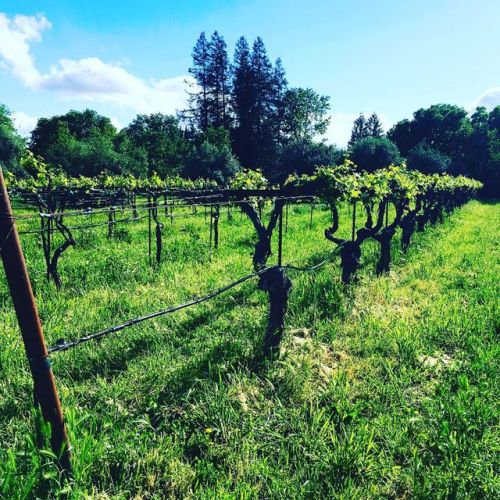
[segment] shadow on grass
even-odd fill
[[[64,360],[64,352],[57,354],[53,361],[59,362],[59,355],[62,358],[60,362],[63,367],[57,375],[64,381],[83,382],[98,376],[111,380],[127,370],[128,363],[146,355],[151,355],[165,349],[165,342],[160,339],[157,331],[141,336],[123,338],[123,342],[127,342],[125,348],[121,349],[116,344],[107,349],[105,343],[109,340],[105,338],[94,341],[95,350],[103,350],[103,356],[99,354],[88,357],[82,367],[81,355],[85,356],[85,351],[65,364]],[[172,350],[182,350],[188,348],[188,343],[196,338],[199,330],[214,320],[214,310],[204,309],[172,327],[176,333],[167,339]],[[241,307],[245,302],[257,289],[249,291],[241,289],[233,293],[231,302],[219,300],[220,304],[216,310],[217,316],[228,313],[237,307]],[[166,325],[164,329],[170,329]],[[124,335],[120,333],[116,335]]]

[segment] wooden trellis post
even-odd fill
[[[278,267],[282,267],[283,244],[283,207],[281,207],[280,210],[279,218],[278,235]]]
[[[213,214],[213,218],[214,242],[214,248],[218,250],[219,244],[219,224],[220,208],[220,204],[219,206],[218,204],[214,206]]]
[[[152,240],[152,209],[151,196],[148,196],[147,209],[148,207],[148,255],[150,265],[152,262],[152,256],[151,258],[152,250],[152,243],[151,238]]]
[[[11,295],[21,332],[25,349],[33,379],[35,399],[41,410],[43,417],[51,426],[51,445],[52,449],[59,459],[59,465],[66,473],[71,472],[70,445],[65,426],[59,398],[37,309],[27,269],[1,168],[0,169],[0,253],[9,289]]]
[[[356,234],[356,201],[354,201],[353,205],[352,224],[352,240],[354,241]]]

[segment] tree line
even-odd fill
[[[411,119],[405,119],[396,123],[385,135],[377,116],[373,115],[367,120],[362,114],[355,120],[349,144],[349,155],[352,161],[362,169],[368,171],[405,161],[408,167],[428,174],[437,173],[447,173],[453,175],[464,175],[480,180],[485,186],[484,194],[498,197],[500,184],[500,105],[488,112],[485,107],[478,107],[470,114],[459,106],[447,104],[438,104],[415,111]]]
[[[339,165],[348,157],[362,170],[372,170],[405,161],[409,167],[429,173],[438,172],[467,175],[483,181],[489,194],[498,196],[500,153],[500,105],[489,112],[484,108],[478,108],[471,114],[459,106],[440,104],[416,111],[411,119],[401,120],[385,134],[379,117],[374,113],[368,119],[362,114],[354,121],[351,138],[346,149],[327,144],[321,137],[330,123],[331,99],[310,88],[290,87],[281,59],[271,62],[262,39],[258,36],[251,45],[243,36],[238,40],[231,61],[223,36],[216,31],[209,37],[202,32],[193,48],[188,107],[174,116],[157,113],[138,116],[126,127],[118,132],[109,119],[92,110],[72,111],[60,116],[40,118],[27,144],[16,132],[6,106],[0,106],[0,160],[8,169],[25,176],[20,160],[26,145],[35,154],[72,176],[94,176],[103,171],[119,174],[130,173],[138,177],[150,176],[155,172],[162,177],[177,175],[192,179],[205,178],[224,183],[241,169],[260,169],[271,182],[282,182],[291,174],[311,174],[317,165]]]

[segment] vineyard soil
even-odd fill
[[[439,224],[415,235],[407,254],[400,253],[400,230],[392,241],[392,272],[379,278],[375,273],[379,246],[374,240],[364,244],[359,282],[347,287],[341,284],[338,258],[315,273],[289,272],[293,284],[281,357],[255,369],[254,358],[263,340],[267,319],[267,297],[252,280],[214,300],[137,326],[105,339],[52,355],[53,367],[74,448],[74,482],[62,484],[48,450],[37,450],[35,431],[37,415],[32,411],[32,384],[4,277],[0,279],[0,497],[53,497],[63,492],[76,499],[86,495],[119,498],[203,497],[324,498],[420,498],[459,497],[492,498],[500,491],[498,413],[499,362],[498,327],[500,205],[471,201]],[[164,221],[162,264],[158,269],[147,261],[147,221],[117,226],[114,238],[107,239],[107,227],[75,232],[76,247],[67,250],[59,263],[62,291],[46,281],[43,254],[36,235],[24,235],[22,240],[48,344],[74,338],[208,292],[250,272],[255,234],[249,220],[234,210],[230,216],[221,209],[219,250],[209,249],[209,226],[201,208],[195,216]],[[309,207],[291,207],[284,239],[283,263],[314,264],[333,248],[323,235],[331,220],[328,210],[315,210],[311,228]],[[348,237],[351,229],[344,223],[338,235]],[[275,240],[269,264],[275,264],[277,251]]]

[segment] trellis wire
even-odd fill
[[[142,316],[129,320],[123,323],[100,331],[95,333],[84,336],[74,340],[68,341],[63,340],[57,341],[55,345],[48,348],[49,353],[67,350],[71,348],[94,339],[98,339],[112,333],[116,333],[127,328],[148,320],[181,310],[188,307],[205,302],[216,297],[221,294],[249,280],[250,279],[268,272],[273,267],[269,267],[247,275],[206,295],[192,299],[185,303]]]

